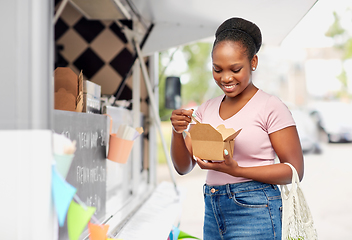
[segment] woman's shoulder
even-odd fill
[[[269,134],[278,130],[282,129],[286,127],[295,125],[292,115],[289,109],[283,101],[278,97],[274,95],[266,93],[262,91],[260,95],[262,95],[262,104],[265,104],[264,105],[261,112],[263,121],[265,122],[265,126]]]
[[[260,89],[258,91],[257,97],[257,101],[261,102],[261,103],[266,105],[264,106],[268,106],[268,107],[277,105],[277,104],[281,105],[285,105],[279,97],[275,95],[271,94],[268,93]]]

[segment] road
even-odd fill
[[[302,186],[313,216],[320,240],[339,240],[352,239],[352,206],[351,202],[352,196],[352,143],[346,143],[344,144],[323,144],[323,153],[320,155],[305,155],[305,175],[302,182]]]
[[[305,154],[305,175],[302,183],[302,187],[307,201],[310,207],[318,233],[319,240],[341,240],[352,239],[352,143],[336,144],[332,144],[322,143],[323,153],[318,155],[314,154]],[[179,187],[185,189],[186,193],[186,197],[183,203],[183,211],[180,218],[180,229],[197,237],[202,238],[203,213],[204,207],[202,192],[202,187],[205,177],[205,172],[196,167],[192,172],[185,176],[180,176],[175,173],[177,183]],[[158,169],[158,181],[170,181],[169,173],[166,165],[160,165]]]

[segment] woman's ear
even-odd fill
[[[258,63],[258,56],[256,55],[255,54],[251,61],[251,67],[253,71],[256,70]]]

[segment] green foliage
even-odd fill
[[[336,48],[343,51],[343,60],[349,59],[352,58],[352,36],[349,35],[349,32],[344,29],[341,24],[340,16],[335,12],[333,13],[334,17],[334,21],[332,25],[330,26],[325,35],[334,39],[334,44],[335,48]],[[347,98],[351,97],[348,93],[348,81],[346,72],[344,68],[345,67],[343,67],[342,71],[338,77],[337,77],[340,81],[342,85],[342,89],[336,95],[336,97],[341,98]],[[347,13],[351,14],[352,12],[350,11]]]
[[[198,105],[203,103],[205,95],[209,90],[209,83],[213,80],[212,76],[212,72],[209,66],[212,44],[210,43],[199,42],[181,47],[178,50],[182,52],[187,63],[188,69],[185,71],[179,73],[178,77],[181,77],[181,75],[188,75],[190,79],[187,83],[183,83],[181,87],[181,92],[182,104],[186,105],[192,102]],[[174,52],[166,51],[159,53],[159,67],[160,71],[159,80],[159,113],[162,120],[166,120],[170,117],[172,110],[165,108],[165,81],[167,76],[165,74],[165,69],[172,60]],[[169,58],[169,61],[167,63],[163,63],[162,59]]]
[[[341,25],[341,21],[339,15],[335,12],[333,12],[334,17],[334,21],[325,34],[327,36],[333,38],[335,42],[334,45],[337,49],[341,49],[344,53],[344,59],[352,58],[352,36],[349,35],[348,31],[345,30]]]
[[[341,35],[345,33],[345,31],[342,27],[340,22],[340,18],[336,12],[333,12],[334,18],[334,22],[329,28],[325,34],[327,37],[331,37],[333,38],[337,36]]]
[[[204,101],[204,94],[206,93],[209,86],[209,81],[212,81],[212,74],[211,70],[207,65],[210,60],[210,54],[212,45],[209,43],[198,43],[194,44],[185,46],[182,50],[186,57],[189,69],[187,73],[188,73],[190,77],[190,81],[183,86],[182,93],[182,99],[186,104],[193,101],[198,105]]]
[[[345,46],[344,58],[347,59],[352,58],[352,38],[350,38],[346,41]]]
[[[344,68],[343,67],[342,71],[338,77],[337,75],[337,77],[341,83],[342,87],[341,91],[340,91],[335,95],[339,98],[349,98],[348,93],[348,81],[347,74]]]
[[[165,70],[168,67],[162,64],[162,59],[164,58],[168,58],[168,51],[164,51],[159,53],[159,99],[159,115],[162,121],[168,120],[171,115],[172,110],[170,109],[165,108],[165,85],[166,79]],[[171,54],[170,61],[172,61],[172,56]]]
[[[165,108],[165,88],[166,76],[161,76],[163,77],[159,78],[159,114],[162,121],[170,120],[168,119],[170,118],[172,111],[172,109],[169,109]]]

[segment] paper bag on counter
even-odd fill
[[[83,106],[83,97],[82,99],[83,91],[83,75],[82,70],[78,77],[69,67],[59,67],[55,69],[54,76],[54,82],[55,95],[54,93],[55,101],[55,109],[62,110],[71,111],[82,112]]]

